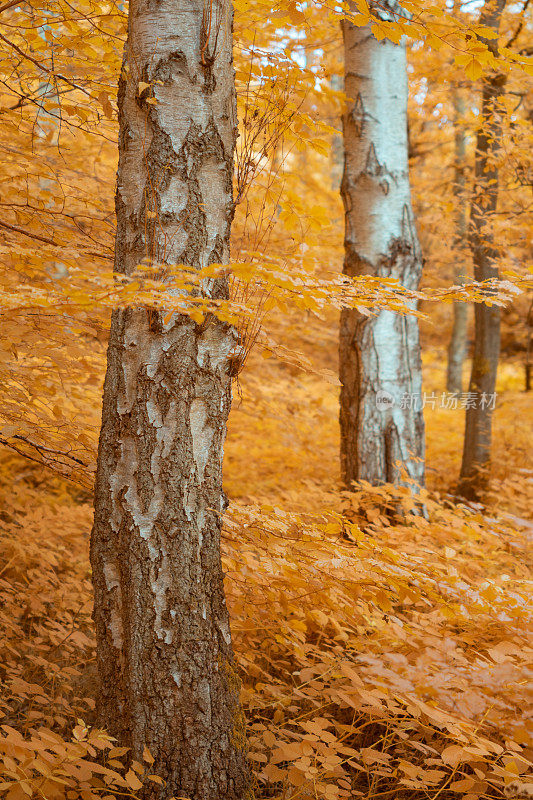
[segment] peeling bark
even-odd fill
[[[220,555],[223,446],[231,400],[230,353],[236,342],[235,330],[211,317],[202,326],[177,313],[168,320],[141,309],[116,309],[112,315],[95,494],[95,516],[91,545],[100,690],[97,707],[99,720],[139,760],[146,745],[155,759],[152,771],[166,780],[166,787],[149,784],[144,796],[166,798],[173,795],[199,800],[250,797],[243,716],[239,702],[239,681],[235,671]],[[119,160],[116,196],[117,226],[115,272],[129,275],[146,256],[164,264],[182,263],[196,267],[228,261],[230,227],[233,214],[232,177],[236,119],[232,42],[232,8],[225,0],[212,0],[213,23],[206,29],[204,6],[197,0],[130,0],[127,42],[119,88]],[[216,296],[227,295],[227,284],[221,280],[206,289]]]
[[[398,279],[406,288],[417,289],[420,279],[422,260],[413,218],[408,170],[407,125],[407,79],[405,46],[375,39],[368,28],[358,28],[344,21],[345,89],[350,105],[343,119],[345,162],[341,190],[345,211],[345,250],[344,273],[350,276],[365,274]],[[421,366],[418,324],[415,318],[382,311],[374,318],[365,317],[352,309],[341,312],[340,335],[340,381],[341,472],[345,486],[363,478],[373,484],[401,481],[399,464],[411,479],[422,485],[424,481],[424,424],[421,409]],[[394,401],[387,406],[383,401],[388,398]]]
[[[492,431],[492,403],[482,401],[494,394],[500,350],[500,307],[476,303],[474,311],[474,349],[469,391],[474,403],[466,409],[465,436],[458,492],[468,499],[479,500],[488,486]],[[491,218],[497,208],[499,181],[497,158],[501,145],[501,123],[498,105],[505,88],[505,75],[492,73],[482,78],[481,118],[476,140],[475,181],[471,207],[469,240],[473,258],[475,280],[480,281],[499,277],[497,262],[498,254],[491,229]],[[479,23],[498,32],[506,0],[496,0],[485,4]],[[493,53],[497,54],[497,38],[484,41]]]

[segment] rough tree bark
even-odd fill
[[[145,796],[166,798],[176,796],[202,800],[250,796],[243,717],[239,702],[239,683],[234,664],[220,553],[220,512],[225,508],[221,480],[223,445],[231,398],[228,356],[237,341],[234,330],[213,317],[200,326],[186,316],[175,315],[169,320],[154,312],[132,308],[115,310],[112,317],[95,494],[95,518],[91,541],[99,677],[98,720],[139,760],[146,745],[156,760],[152,770],[167,781],[163,789],[152,783]],[[229,0],[212,0],[207,13],[201,0],[130,0],[128,35],[119,87],[119,160],[116,196],[117,226],[115,270],[129,275],[146,255],[163,264],[227,263],[233,206],[232,175],[236,125],[234,74],[232,63],[232,9]],[[227,283],[221,279],[208,289],[217,297],[227,294]]]
[[[465,182],[466,134],[464,126],[465,102],[459,88],[455,86],[453,90],[454,122],[455,133],[454,150],[454,193],[457,205],[457,211],[455,223],[455,250],[459,261],[454,272],[454,283],[459,286],[466,281],[465,252],[467,233],[467,216],[465,204]],[[455,301],[453,305],[453,326],[448,351],[447,380],[447,392],[461,393],[463,383],[463,370],[467,347],[468,307],[467,303]]]
[[[474,348],[469,390],[473,402],[467,407],[462,463],[458,490],[461,495],[472,500],[480,499],[487,487],[490,461],[493,404],[489,400],[495,389],[500,347],[500,311],[499,307],[476,303],[474,311]],[[476,140],[474,191],[471,206],[469,240],[473,258],[475,280],[480,281],[499,277],[497,263],[498,254],[491,229],[491,218],[497,207],[499,180],[497,159],[501,144],[501,127],[499,102],[504,92],[505,76],[496,72],[482,77],[481,115]],[[497,33],[506,0],[490,0],[484,5],[479,24],[492,28]],[[497,38],[484,41],[493,53],[497,54]]]
[[[358,28],[344,20],[345,90],[350,107],[343,119],[345,162],[341,190],[345,211],[345,250],[344,273],[350,276],[365,274],[397,279],[406,287],[416,289],[420,280],[422,260],[413,218],[408,170],[406,53],[404,44],[396,45],[386,40],[378,42],[367,28]],[[339,349],[341,390],[340,405],[341,448],[341,470],[344,483],[349,487],[352,481],[363,479],[375,484],[402,481],[399,464],[410,479],[421,485],[424,481],[424,425],[421,407],[421,366],[418,324],[415,318],[383,310],[374,318],[364,317],[352,309],[341,313]]]

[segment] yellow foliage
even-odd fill
[[[423,496],[430,520],[407,516],[395,523],[390,511],[414,506],[408,489],[363,486],[341,496],[336,485],[336,391],[318,378],[305,377],[288,408],[282,398],[293,394],[297,382],[278,363],[265,361],[273,404],[268,414],[247,402],[254,363],[242,379],[243,398],[233,417],[227,452],[227,492],[235,498],[225,520],[223,558],[234,643],[240,666],[251,757],[259,783],[258,796],[296,798],[371,796],[403,789],[421,797],[435,797],[444,790],[483,797],[498,796],[520,775],[524,782],[530,766],[522,746],[530,744],[527,682],[531,657],[530,574],[526,557],[531,524],[524,519],[533,494],[530,482],[518,472],[523,458],[519,441],[510,449],[512,416],[519,407],[522,427],[533,422],[511,369],[502,375],[496,422],[496,480],[501,481],[494,506],[486,510],[455,506],[431,490]],[[125,765],[126,754],[112,747],[103,733],[91,728],[95,682],[89,570],[87,553],[91,514],[88,498],[13,456],[2,461],[0,488],[4,502],[0,584],[3,681],[3,779],[8,797],[19,797],[14,785],[31,797],[71,797],[72,790],[89,799],[127,784],[134,794],[144,781],[158,778]],[[460,416],[456,411],[427,411],[431,484],[446,492],[457,453],[443,430],[460,439]],[[439,388],[440,373],[432,363],[426,369],[426,380]],[[105,773],[96,753],[106,752]]]
[[[0,173],[0,445],[0,505],[1,795],[9,800],[135,796],[145,781],[160,783],[147,750],[140,765],[93,725],[96,681],[87,547],[91,520],[90,504],[109,309],[121,301],[189,313],[199,322],[213,312],[238,325],[248,361],[238,381],[226,453],[226,489],[233,501],[224,526],[224,564],[258,796],[298,800],[397,796],[486,798],[518,795],[528,783],[531,731],[528,727],[531,611],[527,540],[531,535],[531,414],[518,363],[506,359],[499,379],[491,489],[487,508],[459,506],[451,494],[459,467],[463,414],[449,409],[427,409],[429,489],[424,498],[430,520],[408,514],[414,502],[407,490],[361,486],[341,495],[338,483],[336,311],[349,304],[364,313],[422,302],[426,383],[430,391],[443,391],[443,333],[449,329],[450,300],[513,301],[521,315],[515,325],[504,320],[504,338],[519,337],[532,275],[526,271],[532,243],[530,189],[532,164],[531,93],[522,83],[530,67],[528,23],[521,26],[518,4],[507,4],[496,59],[487,48],[488,30],[477,25],[477,9],[451,13],[447,3],[402,2],[406,15],[388,20],[362,0],[350,12],[346,4],[235,0],[235,54],[240,131],[237,150],[231,300],[215,304],[198,289],[218,268],[193,274],[177,267],[156,282],[149,257],[133,281],[115,284],[111,277],[117,124],[114,98],[126,22],[123,6],[98,0],[54,1],[3,7],[0,40]],[[388,282],[342,278],[342,219],[334,150],[346,98],[333,81],[339,74],[339,20],[343,15],[393,41],[410,36],[410,127],[414,204],[426,265],[423,291],[411,294]],[[506,75],[508,91],[501,108],[504,147],[498,163],[502,188],[499,210],[490,221],[506,280],[497,285],[447,288],[458,260],[468,268],[470,256],[454,234],[459,203],[453,185],[453,92],[458,86],[469,99],[462,124],[469,135],[465,198],[470,190],[473,137],[479,123],[478,77],[494,68]],[[42,471],[44,463],[70,479],[69,484]]]

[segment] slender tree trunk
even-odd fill
[[[344,148],[341,134],[334,134],[332,138],[330,157],[331,161],[331,187],[334,191],[338,191],[340,186],[343,172]],[[331,78],[331,88],[336,91],[343,91],[343,76],[335,74]],[[333,127],[336,123],[335,119],[330,122]]]
[[[358,28],[344,21],[343,26],[345,61],[345,91],[349,101],[349,108],[343,119],[345,162],[341,189],[345,210],[345,250],[344,273],[350,276],[365,274],[398,279],[404,286],[414,289],[419,285],[422,262],[412,211],[408,170],[407,120],[407,79],[405,46],[375,39],[368,28]],[[373,318],[364,317],[351,309],[341,313],[340,334],[340,381],[341,472],[344,483],[349,487],[352,481],[363,479],[373,484],[402,481],[400,467],[420,485],[424,483],[424,425],[421,407],[421,366],[418,324],[416,318],[383,311]]]
[[[454,190],[457,206],[455,248],[458,260],[454,273],[454,283],[459,286],[466,281],[465,252],[467,234],[467,216],[465,204],[465,182],[466,136],[464,124],[465,103],[459,89],[454,86],[453,95],[455,140]],[[463,377],[463,370],[467,347],[468,305],[463,302],[453,302],[453,328],[448,350],[447,387],[448,392],[458,393],[462,391]]]
[[[525,381],[524,388],[525,392],[531,391],[531,358],[533,334],[533,299],[530,305],[526,318],[526,350],[524,366],[525,375],[524,376]]]
[[[95,518],[91,544],[100,691],[98,702],[99,720],[138,760],[146,745],[156,760],[152,770],[166,781],[164,789],[151,783],[144,796],[167,798],[174,795],[199,800],[249,797],[249,785],[243,717],[239,702],[239,683],[234,664],[220,553],[220,513],[223,509],[222,454],[231,396],[228,356],[237,341],[234,331],[214,317],[199,326],[187,316],[173,315],[170,320],[154,312],[132,308],[116,310],[112,316],[95,495]],[[146,255],[163,264],[227,263],[233,206],[232,174],[236,124],[234,73],[232,65],[232,11],[229,0],[213,0],[208,15],[201,0],[161,0],[154,4],[130,0],[128,35],[119,90],[119,161],[116,197],[117,223],[115,271],[129,275]],[[219,280],[209,289],[215,297],[227,295],[227,283]]]
[[[471,403],[467,409],[462,463],[458,490],[461,495],[469,499],[479,499],[487,488],[490,460],[493,405],[491,401],[495,389],[500,347],[500,308],[476,302],[474,311],[475,327],[473,360],[469,388]],[[475,183],[471,207],[470,230],[470,243],[473,259],[475,280],[482,281],[500,276],[497,265],[498,252],[495,246],[491,227],[493,214],[497,207],[499,175],[497,159],[501,144],[501,128],[499,102],[504,94],[505,78],[502,74],[489,74],[482,79],[481,117],[476,140]],[[498,31],[505,0],[487,2],[479,23]],[[496,54],[497,40],[486,40],[487,46]]]

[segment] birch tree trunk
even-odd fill
[[[239,702],[239,683],[234,664],[220,553],[220,514],[224,506],[222,488],[222,454],[231,397],[228,356],[237,341],[233,330],[213,317],[200,326],[184,315],[165,320],[153,312],[132,308],[115,310],[112,317],[95,494],[95,518],[91,541],[99,679],[98,713],[100,722],[139,760],[146,745],[156,760],[151,770],[167,781],[164,789],[151,783],[144,796],[214,800],[250,797],[243,717]],[[229,0],[213,0],[207,13],[201,0],[162,0],[152,3],[130,0],[128,35],[119,87],[119,160],[116,196],[117,226],[115,270],[129,275],[146,255],[163,264],[227,263],[233,206],[232,173],[236,126],[234,75],[232,63],[232,10]],[[213,296],[227,295],[227,283],[218,280],[211,288]]]
[[[487,487],[490,460],[493,404],[489,401],[495,390],[500,348],[500,307],[476,303],[474,311],[474,349],[469,391],[473,403],[467,407],[462,463],[458,490],[461,495],[472,500],[480,499]],[[499,102],[504,93],[505,76],[494,73],[482,77],[481,117],[476,140],[475,181],[471,207],[469,240],[473,258],[475,280],[481,281],[499,277],[497,262],[498,255],[491,228],[491,218],[497,207],[499,180],[497,159],[501,144],[501,127]],[[480,24],[491,28],[497,32],[506,0],[494,0],[486,3],[480,18]],[[497,39],[484,40],[493,53],[497,54]]]
[[[459,89],[456,85],[453,90],[454,122],[455,133],[454,142],[455,155],[454,174],[454,194],[457,205],[455,247],[458,258],[458,263],[454,272],[454,284],[459,285],[464,284],[466,279],[465,258],[465,247],[467,247],[467,216],[465,204],[465,183],[466,135],[464,125],[465,103]],[[448,351],[447,382],[447,392],[458,393],[462,392],[464,362],[466,357],[468,320],[468,304],[456,301],[453,305],[453,326]]]
[[[350,276],[365,274],[397,279],[406,287],[416,289],[420,280],[422,260],[413,218],[408,170],[406,46],[375,40],[368,27],[358,28],[344,20],[345,87],[349,108],[343,119],[345,159],[341,190],[345,211],[345,250],[344,273]],[[421,365],[418,324],[415,318],[382,311],[374,318],[364,317],[352,309],[341,312],[340,335],[340,381],[341,472],[344,483],[349,487],[352,481],[363,479],[373,484],[402,481],[400,467],[420,486],[424,481],[424,425],[421,407]]]

